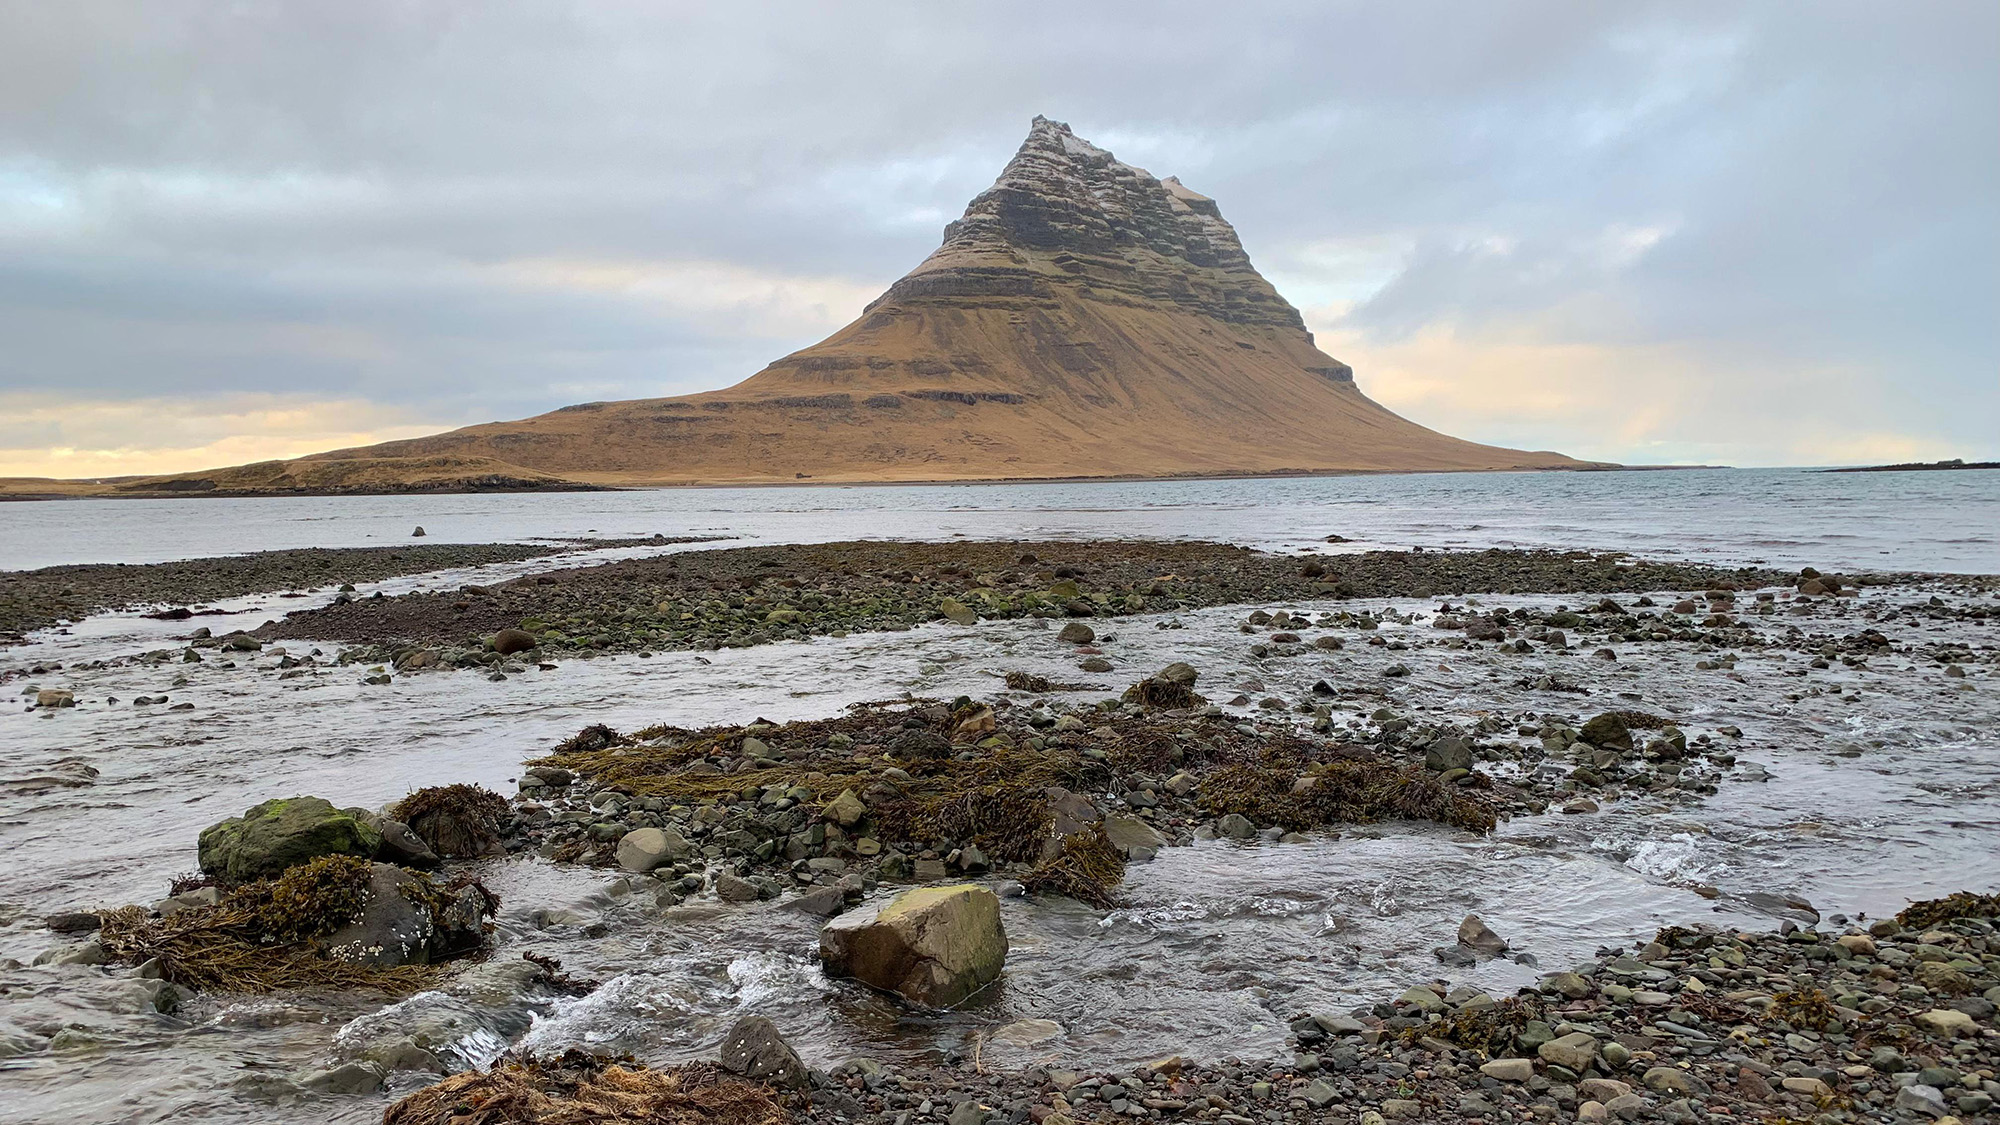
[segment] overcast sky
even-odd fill
[[[1799,464],[2000,456],[2000,11],[1992,0],[1898,3],[1416,3],[702,4],[0,0],[0,475],[101,475],[200,468],[531,414],[577,401],[671,394],[725,386],[834,330],[922,257],[1044,113],[1129,161],[1215,197],[1253,258],[1370,395],[1420,422],[1468,438],[1619,461]]]

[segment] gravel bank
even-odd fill
[[[551,572],[488,588],[365,599],[293,615],[274,628],[275,638],[344,641],[399,646],[479,646],[501,629],[523,629],[544,650],[557,653],[714,649],[865,630],[900,629],[936,619],[1101,617],[1273,600],[1536,592],[1591,593],[1789,584],[1794,576],[1771,571],[1636,561],[1617,555],[1551,551],[1387,552],[1331,556],[1285,556],[1205,542],[1096,542],[842,543],[701,551]]]
[[[418,544],[371,548],[305,548],[152,564],[79,564],[0,574],[0,644],[17,642],[28,632],[110,609],[151,604],[182,606],[264,592],[305,590],[334,584],[371,582],[406,575],[560,554],[587,546],[610,547],[641,545],[655,540],[585,540],[527,544]]]

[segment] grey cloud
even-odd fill
[[[0,388],[120,395],[278,389],[419,405],[440,421],[510,416],[589,397],[668,393],[731,382],[819,333],[753,317],[667,310],[612,290],[524,288],[495,281],[495,267],[531,259],[723,263],[770,275],[884,286],[935,246],[941,224],[989,181],[1038,111],[1219,199],[1255,258],[1301,302],[1326,285],[1310,247],[1370,239],[1403,247],[1385,284],[1342,318],[1361,337],[1392,341],[1440,324],[1471,335],[1529,326],[1556,339],[1611,346],[1673,345],[1761,362],[1781,400],[1792,373],[1856,364],[1928,408],[1901,407],[1900,424],[1976,444],[2000,424],[1995,328],[2000,186],[2000,10],[1980,1],[1907,6],[1638,3],[755,5],[455,2],[268,5],[73,2],[0,12]],[[1619,237],[1652,229],[1659,238],[1635,253],[1614,254]],[[1555,419],[1533,446],[1563,444]]]

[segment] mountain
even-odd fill
[[[1160,180],[1074,135],[1067,125],[1036,117],[1026,140],[993,184],[945,229],[942,245],[844,328],[728,389],[678,397],[581,404],[520,421],[478,425],[438,435],[214,472],[121,482],[123,491],[392,491],[407,474],[413,487],[531,487],[739,482],[956,480],[1590,467],[1557,453],[1511,450],[1454,439],[1405,420],[1364,396],[1348,366],[1318,350],[1299,313],[1258,273],[1214,201],[1171,178]]]

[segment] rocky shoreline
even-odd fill
[[[423,791],[377,814],[312,799],[273,800],[211,830],[231,839],[278,813],[344,825],[338,846],[237,864],[255,892],[181,889],[196,899],[91,916],[105,932],[54,963],[148,962],[154,985],[210,986],[161,954],[211,916],[236,944],[279,941],[248,921],[303,864],[344,894],[381,883],[371,902],[432,904],[431,933],[474,935],[495,906],[468,878],[438,885],[400,866],[507,853],[614,870],[609,897],[655,914],[756,902],[844,927],[871,924],[896,886],[1115,906],[1127,866],[1206,838],[1321,848],[1375,820],[1427,820],[1476,837],[1508,819],[1557,812],[1586,816],[1618,801],[1682,808],[1764,771],[1739,764],[1740,730],[1618,692],[1593,700],[1592,671],[1655,646],[1732,685],[1739,656],[1786,664],[1803,697],[1843,693],[1842,673],[1933,674],[1938,691],[1972,690],[2000,659],[1990,644],[1918,642],[1926,624],[1987,625],[1993,579],[1930,579],[1915,596],[1855,598],[1858,580],[1839,575],[1650,564],[1580,552],[1422,552],[1288,557],[1193,543],[962,543],[723,549],[566,570],[487,588],[345,601],[252,634],[194,636],[186,654],[217,648],[288,676],[320,674],[319,653],[296,657],[274,642],[303,634],[363,642],[337,661],[392,660],[401,675],[474,664],[502,677],[543,655],[702,650],[856,631],[1021,618],[1093,682],[1013,669],[992,693],[856,705],[830,719],[619,731],[592,725],[525,766],[511,800],[466,785]],[[2000,899],[1958,895],[1873,924],[1839,917],[1772,933],[1669,927],[1643,947],[1610,950],[1510,997],[1419,979],[1397,997],[1347,1012],[1294,1012],[1288,1059],[1173,1059],[1110,1073],[1067,1069],[1035,1048],[1057,1035],[1025,1019],[923,1063],[804,1066],[768,1023],[718,1065],[656,1071],[578,1056],[463,1070],[422,1046],[379,1045],[297,1085],[324,1093],[368,1093],[461,1071],[390,1106],[390,1122],[487,1121],[730,1119],[851,1125],[1065,1125],[1084,1121],[1341,1122],[1990,1120],[1995,1097]],[[1113,660],[1119,618],[1236,604],[1241,664],[1273,674],[1293,663],[1345,669],[1284,692],[1178,661],[1144,675]],[[1398,706],[1392,689],[1440,658],[1487,665],[1482,705]],[[276,987],[324,967],[360,915],[288,934]],[[1535,965],[1471,917],[1454,943],[1434,950],[1442,973],[1500,956]],[[428,959],[463,955],[462,935],[364,984],[401,995],[439,980]],[[590,992],[531,954],[526,969],[500,958],[466,972],[532,978],[536,988]],[[1760,909],[1818,920],[1810,904],[1767,893]],[[1429,613],[1361,603],[1415,595],[1441,600]],[[589,924],[552,909],[529,912],[534,927]],[[1511,691],[1490,678],[1535,657]],[[203,868],[233,868],[203,835]],[[49,920],[87,931],[82,913]]]
[[[1990,1121],[1999,1092],[2000,1038],[1993,1019],[2000,992],[2000,896],[1958,895],[1909,908],[1897,917],[1829,932],[1784,925],[1777,933],[1672,927],[1639,949],[1612,949],[1507,998],[1443,984],[1416,984],[1397,997],[1346,1013],[1299,1012],[1290,1023],[1294,1054],[1287,1059],[1194,1061],[1175,1057],[1120,1073],[1077,1071],[1050,1064],[992,1073],[972,1057],[929,1067],[890,1067],[862,1058],[813,1074],[799,1119],[819,1123],[1042,1125],[1133,1120],[1304,1123],[1595,1121],[1729,1122]],[[1033,1029],[1001,1028],[994,1037],[1031,1037]]]
[[[1602,594],[1665,590],[1751,589],[1791,584],[1796,575],[1755,568],[1728,569],[1577,551],[1389,552],[1286,556],[1204,541],[1086,542],[855,542],[718,549],[566,569],[490,586],[363,599],[294,614],[259,636],[281,640],[338,641],[378,645],[390,656],[413,649],[484,649],[505,629],[512,645],[557,653],[709,650],[862,631],[906,629],[936,619],[968,625],[981,619],[1103,617],[1285,600],[1453,596],[1515,592]]]
[[[361,548],[305,548],[148,564],[79,564],[0,573],[0,645],[20,642],[26,633],[112,609],[146,604],[186,608],[210,601],[266,593],[282,596],[330,586],[379,581],[388,578],[555,555],[595,547],[616,547],[688,541],[656,539],[576,540],[515,544],[422,544]]]

